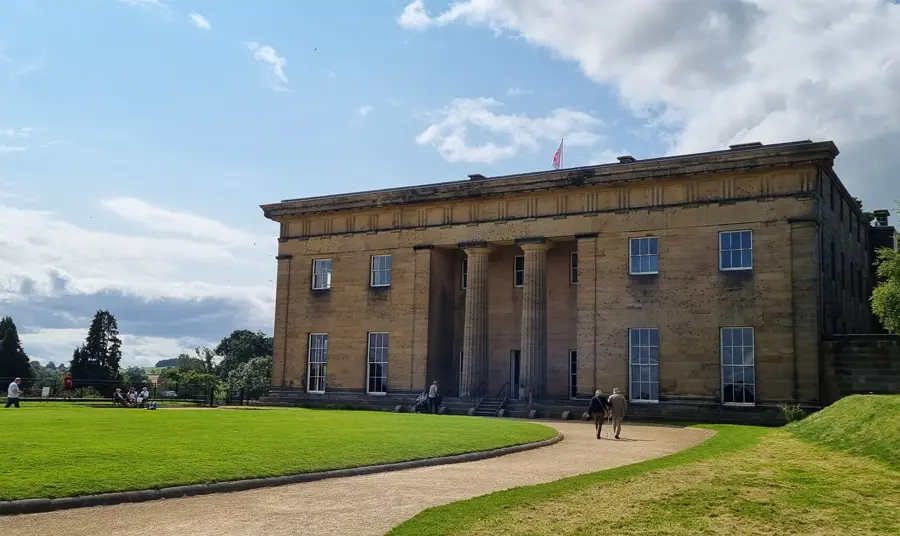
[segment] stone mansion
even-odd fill
[[[279,222],[273,386],[310,394],[353,393],[363,396],[419,393],[435,380],[446,397],[476,397],[500,393],[509,399],[564,400],[619,388],[632,401],[650,404],[683,401],[742,406],[790,401],[817,406],[821,400],[820,340],[829,334],[870,332],[872,322],[868,304],[872,281],[868,221],[832,169],[838,151],[834,143],[803,141],[772,145],[746,144],[715,152],[642,160],[623,155],[618,163],[496,177],[473,175],[462,181],[284,201],[262,206],[266,218]]]

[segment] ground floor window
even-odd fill
[[[308,380],[307,391],[313,393],[324,393],[326,382],[327,353],[328,335],[320,333],[309,334],[308,366]]]
[[[577,350],[569,350],[569,371],[570,383],[569,381],[570,389],[570,398],[574,399],[577,395]]]
[[[385,394],[387,390],[388,348],[388,333],[378,332],[368,333],[368,350],[367,393],[374,394]]]
[[[754,329],[749,327],[729,327],[721,328],[722,398],[723,404],[747,405],[755,404],[755,336]]]
[[[656,402],[659,398],[659,330],[655,328],[631,328],[629,332],[629,346],[630,380],[629,394],[632,401]]]

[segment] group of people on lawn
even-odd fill
[[[121,388],[116,388],[113,397],[113,403],[132,408],[144,407],[150,397],[150,392],[146,385],[142,389],[139,393],[135,387],[130,387],[127,393],[123,393]]]

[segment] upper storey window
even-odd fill
[[[391,255],[373,255],[371,262],[371,272],[370,285],[373,287],[389,287],[391,283],[392,260]]]
[[[312,289],[317,290],[326,290],[331,288],[332,272],[332,263],[331,259],[317,259],[313,261],[312,285]]]
[[[752,231],[748,230],[741,231],[728,231],[719,233],[719,248],[720,270],[725,271],[752,270],[753,266],[752,245]]]
[[[643,237],[639,238],[631,238],[629,242],[630,249],[629,260],[629,273],[632,275],[647,275],[658,274],[659,270],[658,243],[658,237]]]

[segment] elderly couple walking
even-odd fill
[[[604,421],[608,419],[611,420],[615,439],[619,439],[622,424],[627,406],[627,399],[620,393],[618,388],[614,388],[612,394],[608,398],[603,396],[602,391],[598,389],[591,401],[588,410],[588,414],[593,418],[596,430],[596,435],[597,439],[601,439],[601,432]]]

